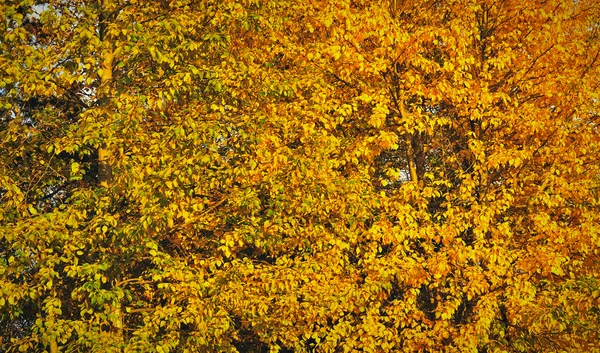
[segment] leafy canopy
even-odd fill
[[[0,351],[185,352],[349,352],[353,351],[460,352],[600,352],[600,118],[600,8],[596,1],[486,1],[252,0],[155,1],[5,0],[0,3],[0,269]]]

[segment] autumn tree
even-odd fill
[[[188,1],[54,0],[43,2],[6,0],[1,3],[0,60],[0,274],[0,351],[253,352],[326,352],[349,351],[466,352],[600,351],[600,235],[599,32],[600,8],[595,1],[311,1]]]

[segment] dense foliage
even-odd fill
[[[99,352],[346,352],[354,351],[457,352],[600,352],[600,4],[593,0],[483,0],[461,1],[399,0],[156,0],[0,0],[0,351]]]

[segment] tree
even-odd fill
[[[599,351],[599,243],[600,239],[598,99],[600,45],[597,38],[600,9],[594,2],[537,1],[431,2],[312,1],[164,1],[153,3],[105,0],[90,3],[68,0],[42,2],[4,2],[0,58],[0,132],[3,154],[0,158],[0,333],[2,351],[251,351],[471,351]]]

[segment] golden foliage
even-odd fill
[[[458,352],[600,352],[600,137],[599,128],[600,8],[596,1],[368,1],[364,0],[266,1],[129,1],[28,0],[0,2],[0,215],[0,351],[231,352],[351,352],[355,351]]]

